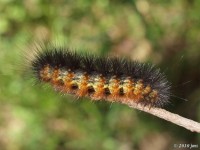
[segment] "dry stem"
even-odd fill
[[[151,108],[145,107],[139,104],[135,104],[137,103],[124,101],[121,103],[128,105],[129,107],[137,109],[148,113],[163,119],[173,123],[177,125],[181,126],[193,132],[197,132],[200,133],[200,123],[194,121],[183,117],[178,115],[165,110],[160,108]]]

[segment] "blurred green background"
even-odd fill
[[[23,70],[23,54],[30,53],[36,42],[53,41],[79,51],[89,52],[98,55],[108,55],[124,57],[131,59],[136,59],[142,62],[150,62],[160,67],[172,84],[172,93],[179,98],[171,97],[171,104],[165,107],[166,109],[196,121],[200,121],[200,21],[200,1],[190,0],[84,0],[0,0],[0,150],[89,150],[93,149],[100,150],[162,150],[175,149],[173,144],[198,144],[200,148],[200,136],[185,129],[140,111],[131,109],[127,106],[115,103],[111,104],[107,102],[92,102],[88,99],[75,100],[72,96],[58,94],[49,87],[44,88],[39,85],[33,85],[33,81],[28,76],[26,70]]]

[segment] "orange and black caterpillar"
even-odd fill
[[[112,102],[116,101],[120,102],[125,101],[131,101],[152,107],[161,107],[165,105],[169,102],[170,92],[170,84],[163,73],[160,72],[160,70],[149,64],[141,63],[118,58],[105,57],[101,57],[90,55],[80,55],[75,52],[69,51],[68,49],[51,46],[51,48],[47,47],[43,48],[41,51],[37,51],[34,57],[30,62],[33,73],[36,78],[41,82],[45,82],[49,83],[57,90],[61,92],[75,95],[79,97],[87,96],[94,100],[100,100],[104,99]]]

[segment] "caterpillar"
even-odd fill
[[[63,93],[75,95],[78,97],[89,97],[93,100],[104,100],[113,102],[132,101],[136,103],[139,103],[145,106],[147,105],[151,107],[162,107],[169,103],[170,91],[170,84],[165,75],[162,73],[154,65],[127,60],[123,58],[109,57],[96,56],[87,54],[85,55],[70,50],[63,47],[49,46],[44,46],[39,50],[35,52],[33,59],[29,60],[31,70],[34,77],[40,82],[44,83],[48,83],[57,91]]]

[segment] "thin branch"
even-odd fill
[[[177,125],[181,126],[193,132],[197,132],[200,133],[200,123],[194,121],[183,117],[178,115],[165,110],[165,109],[158,108],[152,107],[154,108],[145,107],[139,104],[137,104],[133,102],[124,101],[121,103],[128,105],[129,107],[137,109],[148,113],[163,119],[173,123]]]

